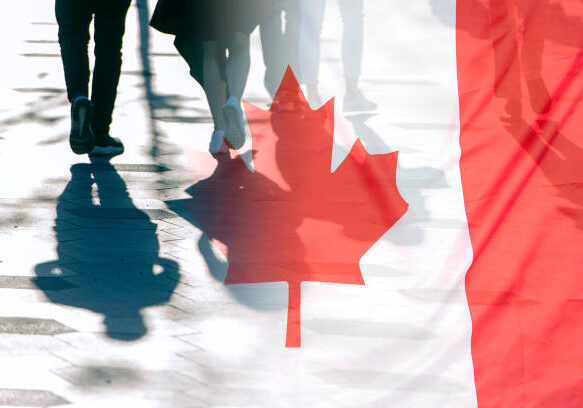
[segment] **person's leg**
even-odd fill
[[[320,58],[320,39],[322,28],[325,9],[325,0],[300,0],[300,12],[301,18],[299,32],[299,58],[300,78],[302,83],[306,85],[308,93],[308,99],[313,107],[319,107],[321,103],[317,87],[319,74]]]
[[[214,125],[214,129],[209,146],[209,151],[214,154],[221,152],[224,145],[223,142],[225,130],[225,124],[222,109],[226,101],[226,83],[221,72],[221,57],[220,52],[225,53],[225,49],[219,45],[216,41],[204,41],[202,44],[203,49],[202,68],[202,83],[211,113]]]
[[[237,31],[227,44],[229,53],[226,63],[226,71],[228,95],[235,98],[240,101],[242,97],[248,78],[250,66],[250,44],[249,35]]]
[[[343,24],[342,56],[346,83],[346,96],[344,100],[344,111],[366,111],[376,109],[377,105],[364,96],[359,87],[359,81],[361,73],[362,58],[363,52],[364,10],[364,5],[363,0],[339,0],[339,3]]]
[[[95,8],[95,63],[92,86],[92,101],[94,105],[94,130],[96,137],[96,144],[101,145],[107,142],[117,93],[117,89],[121,73],[122,59],[121,53],[127,12],[130,4],[130,0],[97,0]]]
[[[342,54],[347,93],[358,92],[358,81],[361,73],[361,69],[363,49],[363,23],[364,19],[363,12],[363,0],[339,0],[339,4],[343,23]]]
[[[225,126],[222,112],[222,108],[226,101],[226,84],[221,74],[219,54],[219,44],[215,41],[205,41],[203,44],[203,88],[205,92],[213,120],[215,129],[220,130],[224,130]]]
[[[225,137],[235,149],[242,147],[245,141],[245,122],[243,110],[241,104],[241,99],[247,82],[250,65],[250,48],[249,35],[241,32],[236,32],[227,42],[229,56],[226,61],[226,76],[228,95],[229,97],[222,109],[226,128]]]
[[[55,4],[55,12],[59,28],[58,35],[65,76],[68,98],[71,103],[71,129],[69,139],[70,146],[75,154],[85,154],[92,150],[95,141],[91,126],[93,112],[91,103],[88,98],[88,85],[90,76],[88,52],[89,32],[89,26],[92,19],[91,0],[57,0]]]
[[[298,60],[299,56],[298,54],[300,22],[301,17],[300,14],[300,7],[299,0],[284,0],[284,13],[285,21],[284,44],[284,50],[287,51],[283,54],[284,60],[284,72],[288,65],[291,67],[295,75],[299,75],[299,64]]]
[[[273,98],[280,84],[287,67],[290,66],[297,77],[299,75],[298,50],[300,19],[299,0],[275,0],[267,11],[263,20],[260,25],[260,30],[264,61],[266,68],[264,80],[265,87]]]
[[[64,69],[68,98],[71,103],[79,96],[88,96],[88,85],[90,76],[88,52],[88,44],[90,37],[89,30],[89,26],[92,19],[92,14],[90,4],[90,0],[56,0],[55,7],[56,18],[59,26],[58,37],[61,50],[61,55]]]
[[[285,45],[283,39],[284,37],[282,23],[283,0],[274,0],[269,4],[269,9],[265,11],[265,15],[260,24],[260,35],[265,67],[264,84],[266,89],[273,99],[283,74],[282,70],[283,62],[282,57]]]

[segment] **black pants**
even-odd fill
[[[121,53],[126,17],[131,0],[56,0],[55,8],[57,21],[59,25],[59,38],[69,101],[73,102],[78,96],[88,96],[90,73],[88,51],[88,45],[90,37],[89,28],[91,22],[94,17],[95,61],[93,76],[91,97],[94,107],[93,129],[97,139],[106,136],[109,132],[121,70],[122,58]]]

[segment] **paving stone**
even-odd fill
[[[120,208],[78,208],[74,209],[70,209],[67,211],[80,217],[93,219],[120,220],[141,220],[146,219],[159,220],[163,220],[177,217],[177,215],[164,210],[156,209],[142,209]]]
[[[82,387],[92,387],[123,388],[140,386],[148,389],[181,390],[187,389],[197,384],[196,380],[183,374],[170,370],[145,370],[128,367],[112,366],[71,366],[54,370],[53,372],[75,385]]]
[[[48,407],[66,405],[70,404],[69,401],[49,391],[37,390],[2,389],[0,387],[0,406],[29,407]]]
[[[21,289],[31,289],[38,290],[40,286],[44,290],[57,291],[70,289],[78,287],[67,280],[59,277],[41,277],[33,278],[21,276],[0,276],[0,288]]]
[[[33,356],[43,358],[52,353],[69,348],[71,346],[54,336],[41,336],[14,334],[8,334],[0,333],[0,356],[20,356],[24,357]]]
[[[154,164],[125,164],[117,163],[113,164],[113,168],[109,165],[105,165],[98,163],[92,163],[92,170],[97,171],[107,171],[130,172],[153,173],[160,173],[170,171],[170,169],[166,167],[160,165]]]
[[[44,292],[37,290],[5,289],[0,289],[0,304],[2,315],[14,317],[21,315],[20,310],[29,311],[29,307],[39,306],[46,307],[50,303],[47,299]],[[52,292],[53,293],[64,293],[67,291],[59,292]]]
[[[74,332],[75,330],[57,321],[50,319],[22,318],[23,317],[0,317],[0,333],[15,334],[38,335],[53,335]]]
[[[55,355],[67,363],[60,366],[71,365],[100,366],[110,364],[114,362],[119,366],[127,366],[151,371],[168,370],[173,370],[177,372],[189,372],[191,376],[196,372],[197,366],[193,362],[178,355],[181,352],[185,352],[191,349],[189,345],[171,336],[162,335],[149,337],[148,341],[129,344],[122,344],[104,339],[96,340],[94,335],[90,333],[79,333],[62,337],[73,346],[56,352]],[[100,354],[93,353],[94,349],[100,349]]]

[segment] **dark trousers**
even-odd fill
[[[90,23],[94,18],[95,62],[93,76],[91,97],[94,107],[93,129],[97,138],[103,137],[109,133],[121,70],[122,58],[121,51],[127,13],[131,0],[56,0],[55,10],[57,21],[59,25],[59,38],[69,101],[73,102],[76,97],[88,95],[90,75],[88,51],[88,45],[90,37],[89,29]]]

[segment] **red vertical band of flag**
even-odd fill
[[[473,325],[472,352],[479,407],[583,407],[583,104],[583,3],[574,1],[512,0],[457,0],[457,55],[461,124],[461,173],[474,259],[466,279],[466,287]]]
[[[301,317],[301,282],[288,282],[289,293],[288,302],[287,330],[286,339],[286,347],[301,347],[301,323],[300,325]]]

